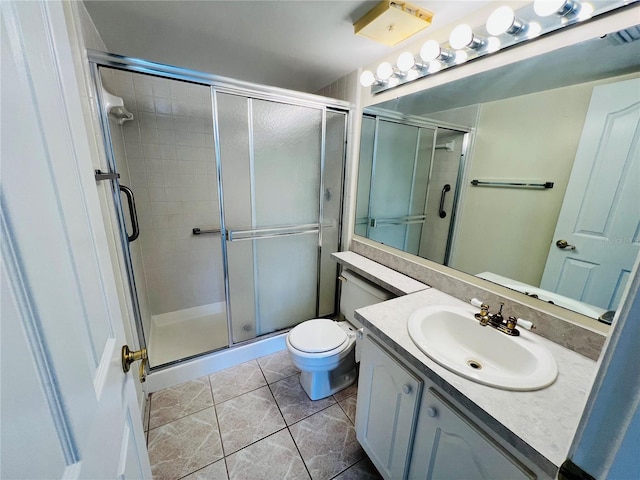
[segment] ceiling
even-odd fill
[[[84,0],[86,7],[107,47],[110,52],[193,69],[236,79],[308,92],[314,92],[357,69],[375,62],[395,50],[402,50],[402,44],[393,48],[353,35],[353,23],[376,5],[378,1],[327,0],[320,1],[306,0],[289,1],[279,0],[245,1],[241,0],[207,1],[106,1]],[[411,2],[435,13],[432,25],[409,40],[419,39],[492,3],[488,0],[431,0]]]

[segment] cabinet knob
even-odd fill
[[[438,413],[437,409],[434,407],[428,407],[426,410],[427,417],[428,416],[432,418],[436,417]]]
[[[407,384],[404,384],[402,387],[402,389],[403,393],[407,394],[411,393],[412,389],[411,385]]]

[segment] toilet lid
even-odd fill
[[[304,352],[313,353],[319,353],[324,352],[338,348],[347,341],[348,337],[344,330],[338,326],[335,322],[325,319],[316,319],[303,322],[290,331],[289,336],[289,343],[296,349]]]

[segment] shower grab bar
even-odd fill
[[[496,187],[519,188],[547,189],[553,188],[555,182],[533,181],[530,182],[526,181],[519,182],[517,181],[484,181],[475,179],[471,181],[471,185],[475,186]]]
[[[275,227],[255,229],[246,229],[228,230],[226,233],[226,237],[229,242],[236,241],[250,240],[283,236],[287,236],[314,233],[319,233],[320,229],[320,225],[317,223],[313,224]]]
[[[439,209],[439,217],[441,218],[445,218],[447,214],[444,210],[444,205],[446,193],[450,191],[452,189],[451,188],[450,184],[445,184],[442,189],[441,194]]]
[[[211,234],[219,234],[221,233],[221,229],[202,229],[198,227],[194,227],[192,230],[192,234],[194,235]]]
[[[375,227],[394,226],[401,225],[420,224],[426,221],[426,215],[416,215],[414,216],[397,217],[383,218],[370,218],[368,223],[370,227]]]
[[[135,202],[134,196],[132,191],[130,188],[123,185],[119,186],[120,191],[124,193],[127,198],[127,200],[131,222],[133,230],[132,234],[127,237],[129,242],[133,242],[138,238],[139,234],[139,227]]]

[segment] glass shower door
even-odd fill
[[[388,121],[378,120],[372,132],[370,123],[366,125],[367,139],[372,142],[372,147],[362,149],[371,160],[362,167],[370,169],[369,209],[367,219],[367,236],[371,239],[417,255],[425,218],[425,204],[434,144],[434,130]]]
[[[232,341],[236,343],[289,327],[315,316],[318,309],[320,210],[321,173],[322,169],[323,113],[320,109],[274,102],[221,93],[214,93],[217,123],[220,166],[222,173],[222,196],[228,270],[228,291],[232,325]]]

